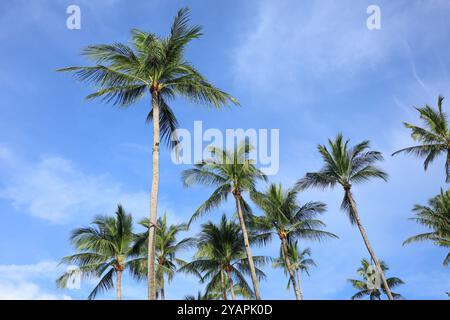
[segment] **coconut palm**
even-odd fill
[[[424,163],[424,168],[426,171],[430,163],[434,161],[436,157],[442,154],[446,154],[445,170],[446,178],[446,182],[450,182],[450,132],[446,114],[443,112],[442,107],[443,97],[439,95],[438,102],[438,108],[436,110],[427,105],[421,108],[416,108],[425,127],[416,126],[408,123],[404,123],[405,128],[411,129],[411,136],[413,140],[418,142],[418,145],[402,149],[392,154],[395,155],[401,153],[411,154],[421,158],[425,158]]]
[[[86,279],[100,278],[98,283],[89,295],[87,299],[93,299],[100,293],[114,288],[114,275],[116,279],[115,283],[117,300],[121,300],[122,274],[127,269],[135,276],[135,272],[136,260],[132,258],[132,245],[133,241],[132,222],[132,216],[126,213],[122,206],[119,205],[114,217],[104,216],[99,216],[94,219],[92,226],[80,228],[73,230],[70,239],[78,253],[73,255],[64,257],[61,262],[70,266],[75,265],[78,267],[70,269],[56,280],[58,288],[66,288],[68,284],[80,277],[81,280]]]
[[[288,249],[289,257],[291,266],[295,273],[299,292],[300,300],[303,300],[304,298],[301,282],[301,273],[304,272],[309,276],[309,269],[314,266],[316,266],[314,260],[310,258],[311,254],[311,249],[307,248],[301,251],[298,246],[298,242],[297,240],[294,242],[289,244]],[[285,270],[285,274],[288,274],[288,272],[285,261],[284,256],[280,249],[280,256],[274,262],[272,267],[278,268],[282,268]],[[292,281],[290,278],[287,286],[288,290]]]
[[[191,221],[219,206],[223,202],[227,201],[229,194],[233,195],[245,246],[245,250],[248,260],[254,291],[257,300],[261,299],[258,280],[250,247],[250,243],[245,220],[251,213],[250,207],[243,198],[243,193],[253,190],[258,180],[266,181],[266,176],[253,163],[249,158],[249,154],[254,148],[247,142],[243,142],[233,148],[235,150],[227,151],[216,147],[212,147],[208,150],[212,153],[212,158],[204,160],[191,169],[183,171],[182,179],[185,186],[191,186],[195,184],[200,184],[217,187],[211,196],[194,212]]]
[[[165,276],[169,283],[172,281],[178,266],[185,264],[185,262],[177,257],[180,252],[189,248],[195,245],[195,240],[189,237],[178,241],[178,237],[180,233],[187,230],[187,224],[181,224],[169,225],[167,221],[166,211],[162,217],[158,218],[156,229],[156,260],[155,258],[156,268],[157,296],[160,296],[161,300],[165,300]],[[147,261],[145,254],[147,251],[149,228],[149,220],[146,218],[139,222],[147,231],[136,235],[136,240],[133,248],[133,252],[140,253],[140,258],[135,260],[141,261],[140,274],[143,279],[147,274]]]
[[[197,252],[193,261],[181,266],[180,271],[196,275],[200,278],[201,283],[207,283],[205,294],[210,296],[220,291],[224,300],[228,300],[228,292],[234,301],[238,293],[247,298],[251,298],[253,294],[244,276],[249,273],[250,269],[245,254],[245,248],[243,238],[239,225],[232,221],[228,221],[224,213],[218,225],[211,222],[201,225],[202,231],[198,237]],[[256,266],[260,266],[267,262],[267,258],[262,256],[254,256],[254,261]],[[265,277],[264,273],[256,267],[254,268],[259,279]],[[240,292],[235,292],[237,288]]]
[[[370,300],[381,300],[381,293],[387,294],[385,288],[382,284],[380,287],[377,283],[375,271],[376,269],[371,265],[369,261],[363,258],[361,261],[361,267],[357,268],[357,273],[364,279],[362,280],[350,279],[348,280],[356,290],[360,290],[350,298],[353,300],[361,299],[365,297],[365,296],[369,296]],[[390,288],[395,288],[404,283],[402,280],[396,277],[391,277],[386,280]],[[383,272],[390,270],[384,261],[379,261]],[[399,294],[392,292],[392,296],[396,299],[403,299],[403,297]]]
[[[326,205],[319,202],[311,202],[301,205],[297,202],[297,197],[300,190],[297,188],[292,188],[284,191],[281,185],[271,184],[268,188],[266,192],[262,193],[257,191],[251,191],[251,200],[263,211],[264,215],[253,218],[252,227],[259,231],[261,237],[269,240],[272,235],[277,235],[281,243],[281,251],[294,291],[297,300],[301,299],[300,292],[295,279],[294,269],[289,258],[289,242],[293,241],[300,238],[304,239],[321,240],[327,237],[336,237],[334,234],[320,230],[326,225],[315,217],[326,210]]]
[[[383,171],[374,165],[375,162],[384,160],[382,154],[377,151],[369,151],[370,145],[369,141],[364,141],[352,147],[348,146],[349,140],[344,141],[342,135],[338,134],[335,140],[328,140],[330,150],[324,145],[319,145],[318,150],[324,162],[324,166],[320,171],[313,173],[307,173],[305,177],[301,179],[297,182],[297,186],[302,189],[312,187],[324,188],[333,187],[338,184],[342,186],[344,190],[344,196],[341,207],[347,214],[350,220],[351,224],[356,224],[359,229],[365,245],[380,274],[388,296],[390,300],[393,300],[389,287],[377,258],[362,224],[352,192],[352,185],[362,183],[374,178],[378,178],[387,181],[388,175]]]
[[[433,243],[441,247],[450,248],[450,190],[444,192],[441,188],[441,193],[428,201],[428,206],[417,205],[412,209],[415,214],[415,218],[410,218],[418,223],[427,227],[433,231],[424,233],[411,237],[404,242],[404,245],[414,242],[428,240],[433,241]],[[448,253],[443,263],[446,267],[450,262],[450,253]]]
[[[87,96],[88,100],[97,98],[121,107],[127,107],[135,103],[148,93],[151,99],[150,110],[146,120],[153,122],[152,171],[151,203],[150,210],[150,233],[148,249],[148,261],[153,263],[155,256],[155,232],[154,227],[157,221],[157,208],[159,185],[159,156],[161,139],[172,147],[178,143],[175,134],[178,123],[174,113],[168,103],[179,95],[191,102],[214,106],[218,108],[229,103],[237,104],[236,100],[228,94],[215,87],[204,78],[185,58],[185,51],[187,44],[201,36],[201,26],[189,26],[189,9],[180,9],[173,22],[169,36],[162,37],[135,29],[131,30],[132,38],[132,47],[120,43],[91,45],[83,50],[83,54],[94,61],[94,65],[63,68],[58,71],[73,72],[77,79],[95,86],[97,91]],[[155,272],[153,264],[149,262],[148,275],[148,299],[156,299]]]

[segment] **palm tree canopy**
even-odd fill
[[[221,282],[221,272],[230,273],[233,280],[242,295],[250,297],[253,293],[244,276],[249,274],[249,267],[245,252],[243,237],[239,224],[232,221],[228,221],[224,213],[218,225],[210,222],[201,225],[201,231],[198,237],[197,252],[195,256],[195,260],[184,265],[180,269],[180,271],[193,274],[199,277],[202,283],[207,283],[206,290],[206,294],[223,291],[223,285]],[[257,267],[265,264],[269,259],[263,256],[254,256],[254,262]],[[260,269],[256,268],[257,276],[261,279],[266,276]]]
[[[168,225],[166,211],[163,216],[158,218],[156,228],[156,243],[155,241],[156,253],[155,262],[157,265],[157,279],[160,280],[162,276],[166,275],[170,283],[178,267],[186,263],[182,260],[176,256],[182,251],[194,247],[196,242],[194,238],[189,237],[178,240],[180,233],[187,231],[187,225],[183,223],[180,224]],[[135,237],[135,242],[133,246],[133,252],[139,256],[140,266],[137,272],[141,278],[145,278],[147,274],[147,252],[149,228],[150,223],[148,218],[144,218],[138,223],[147,229],[144,233],[138,233]]]
[[[411,154],[421,158],[425,158],[424,163],[424,168],[426,171],[430,163],[434,161],[436,157],[443,153],[447,153],[447,159],[445,164],[446,178],[446,182],[450,182],[450,132],[447,119],[447,115],[443,112],[442,107],[443,97],[439,95],[437,109],[434,109],[428,105],[421,108],[416,108],[423,123],[423,127],[416,126],[408,123],[404,123],[405,127],[411,130],[411,138],[419,144],[396,151],[393,155],[401,153]]]
[[[190,102],[211,105],[217,108],[230,103],[239,104],[232,96],[215,87],[196,70],[185,58],[185,50],[188,43],[202,35],[200,26],[189,26],[190,13],[188,8],[180,9],[174,19],[169,36],[162,37],[136,29],[131,30],[131,47],[121,43],[90,45],[81,52],[95,63],[91,66],[78,66],[59,69],[58,71],[72,72],[78,80],[91,84],[95,87],[95,91],[87,96],[88,100],[97,98],[117,106],[126,107],[134,103],[143,97],[145,93],[155,94],[160,110],[160,116],[161,134],[167,143],[172,143],[172,134],[178,126],[178,122],[168,102],[178,96],[185,98]],[[147,119],[151,122],[153,110],[150,110]]]
[[[372,178],[378,178],[387,181],[388,175],[374,164],[378,161],[382,161],[383,157],[380,152],[370,150],[370,141],[364,141],[352,147],[349,146],[349,140],[344,140],[342,135],[338,134],[334,140],[328,140],[329,147],[322,145],[318,145],[318,150],[324,162],[324,166],[317,172],[311,173],[307,173],[305,177],[301,179],[297,182],[296,187],[303,189],[312,187],[323,188],[333,187],[337,184],[341,185],[345,191],[345,195],[341,207],[348,215],[352,223],[356,223],[354,215],[348,194],[353,184],[357,184],[368,181]]]
[[[311,249],[307,248],[301,251],[298,245],[298,241],[289,243],[288,248],[288,254],[292,268],[297,272],[305,272],[309,277],[309,271],[311,267],[315,267],[316,265],[314,261],[311,257]],[[274,259],[272,266],[275,268],[280,268],[284,270],[285,275],[288,275],[288,271],[283,254],[283,252],[280,248],[279,258]],[[291,278],[288,279],[287,289],[289,289],[291,284]]]
[[[317,240],[321,240],[327,237],[336,237],[334,234],[320,230],[326,225],[315,217],[326,210],[326,204],[319,202],[311,202],[301,205],[297,202],[297,197],[300,190],[298,188],[294,188],[284,191],[282,185],[271,184],[268,188],[266,192],[262,193],[254,190],[250,193],[252,201],[263,211],[263,216],[254,217],[250,225],[262,234],[266,234],[268,238],[273,233],[277,234],[280,238],[285,238],[291,240],[302,238]]]
[[[417,205],[412,209],[416,216],[411,219],[433,231],[421,234],[408,238],[403,244],[408,244],[412,242],[429,240],[434,242],[437,245],[446,248],[450,248],[450,190],[444,192],[441,188],[441,193],[428,201],[428,206]],[[450,253],[448,253],[443,263],[446,267],[450,262]]]
[[[61,262],[68,265],[76,265],[78,268],[70,270],[57,279],[57,286],[61,288],[65,288],[69,281],[73,281],[74,277],[78,276],[82,279],[95,279],[100,278],[100,281],[90,294],[88,298],[93,299],[100,293],[114,287],[113,276],[115,272],[127,269],[131,271],[131,267],[133,263],[132,254],[133,233],[132,228],[132,218],[131,214],[127,214],[121,205],[119,205],[114,217],[104,216],[99,216],[95,218],[90,227],[78,228],[73,231],[70,239],[77,252],[76,254],[64,257]]]
[[[183,171],[182,176],[183,184],[187,187],[197,184],[212,186],[216,188],[210,197],[196,210],[191,219],[192,221],[201,215],[217,207],[224,201],[226,201],[230,193],[239,195],[243,192],[254,190],[258,181],[266,181],[267,178],[263,172],[254,165],[253,161],[249,159],[249,155],[253,148],[248,142],[243,142],[235,146],[234,150],[225,150],[215,147],[209,147],[212,157],[194,165],[194,168]],[[245,213],[250,213],[250,206],[240,197],[241,204]]]
[[[363,258],[361,261],[361,266],[357,269],[357,273],[363,278],[363,280],[351,279],[348,280],[352,285],[355,289],[360,290],[350,298],[353,300],[361,299],[368,295],[371,300],[380,300],[382,291],[386,295],[386,291],[383,284],[381,288],[376,288],[370,285],[369,286],[370,279],[369,279],[372,274],[373,270],[369,269],[372,265],[367,259]],[[405,284],[402,280],[396,277],[391,277],[386,279],[388,285],[391,289],[397,287],[402,284]],[[384,261],[379,261],[382,270],[385,274],[389,269],[387,265]],[[403,297],[399,294],[392,292],[394,299],[403,299]]]

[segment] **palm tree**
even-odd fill
[[[235,200],[236,208],[242,232],[245,249],[248,261],[256,299],[261,299],[258,280],[251,252],[249,238],[245,222],[246,217],[251,214],[249,206],[243,198],[243,193],[250,191],[255,189],[255,185],[259,180],[266,181],[266,176],[257,168],[249,158],[249,154],[254,148],[247,142],[243,142],[236,146],[233,151],[228,151],[215,147],[209,148],[213,157],[195,165],[193,169],[185,170],[182,175],[182,179],[185,186],[191,186],[195,184],[201,184],[209,186],[216,186],[215,190],[209,198],[196,210],[191,219],[192,221],[201,215],[217,207],[228,198],[229,194],[232,194]]]
[[[193,261],[181,266],[180,271],[193,274],[199,277],[202,283],[207,282],[205,295],[212,295],[220,291],[224,300],[228,300],[228,292],[234,301],[238,293],[248,298],[254,296],[245,278],[245,274],[249,274],[249,266],[248,261],[245,256],[245,248],[243,238],[239,225],[232,221],[228,221],[224,213],[218,225],[211,222],[202,225],[202,230],[198,238],[198,250]],[[267,257],[255,256],[254,261],[257,267],[267,262]],[[264,273],[260,269],[254,268],[259,279],[265,277]],[[240,292],[235,292],[237,288]]]
[[[353,300],[361,299],[366,296],[370,296],[370,300],[381,300],[381,293],[387,294],[384,286],[380,287],[373,282],[377,282],[374,277],[374,269],[369,262],[369,261],[363,258],[361,261],[361,267],[357,268],[357,272],[364,280],[360,280],[350,279],[348,280],[356,290],[360,290],[350,298]],[[404,283],[402,280],[396,277],[387,278],[387,282],[390,288],[395,288]],[[379,261],[383,272],[385,272],[389,269],[384,261]],[[399,294],[392,292],[392,296],[396,299],[403,299],[403,297]]]
[[[126,213],[122,206],[119,205],[114,217],[103,216],[99,216],[95,218],[90,227],[79,228],[72,231],[71,241],[78,252],[73,255],[64,257],[61,262],[68,265],[76,265],[78,268],[69,270],[56,280],[58,287],[63,288],[67,287],[67,284],[79,277],[82,279],[100,278],[101,279],[89,295],[87,299],[93,299],[100,293],[108,290],[114,287],[113,277],[116,276],[116,295],[118,300],[121,300],[122,274],[127,269],[134,275],[136,260],[132,259],[132,245],[133,241],[132,222],[132,216]]]
[[[311,249],[307,248],[301,251],[298,246],[298,242],[297,239],[294,243],[290,243],[288,248],[290,263],[296,275],[300,300],[303,300],[304,298],[301,282],[301,273],[304,272],[309,276],[309,270],[312,266],[316,266],[314,260],[310,258],[311,254]],[[280,257],[273,262],[273,267],[278,268],[284,268],[286,275],[288,272],[283,254],[280,249]],[[288,290],[292,281],[293,280],[289,279],[287,286]]]
[[[433,162],[436,157],[442,154],[446,154],[445,173],[446,171],[446,182],[450,182],[450,132],[446,115],[442,109],[442,103],[444,99],[441,95],[438,99],[438,109],[436,110],[427,105],[421,108],[416,108],[420,115],[420,119],[424,122],[424,127],[415,126],[408,123],[404,123],[405,128],[411,129],[411,136],[413,140],[418,142],[418,145],[402,149],[392,154],[395,155],[401,153],[412,154],[421,158],[425,158],[424,165],[424,169],[426,170],[431,162]]]
[[[381,153],[377,151],[369,151],[370,144],[369,141],[364,141],[351,148],[348,146],[349,140],[344,142],[341,134],[338,134],[334,141],[328,139],[330,150],[324,145],[319,145],[318,149],[325,164],[320,171],[313,173],[307,173],[305,177],[301,179],[297,182],[297,186],[302,189],[312,187],[324,188],[333,187],[337,184],[341,185],[344,190],[344,196],[341,207],[347,214],[350,220],[351,224],[356,224],[362,236],[365,245],[380,274],[388,296],[390,300],[394,300],[389,287],[375,253],[372,248],[358,213],[355,200],[351,191],[352,185],[364,182],[374,178],[378,178],[387,181],[388,174],[383,171],[373,164],[377,161],[382,161],[383,157]]]
[[[180,266],[187,263],[177,257],[178,253],[195,245],[195,240],[192,238],[185,238],[179,241],[177,239],[180,232],[187,231],[187,225],[185,224],[168,225],[167,220],[166,211],[162,217],[158,218],[156,229],[156,257],[155,261],[156,265],[157,296],[161,296],[161,300],[165,300],[165,279],[166,275],[169,283],[173,280],[174,275],[177,270],[177,265]],[[147,261],[145,254],[147,251],[149,228],[149,219],[142,219],[139,224],[147,229],[147,231],[136,235],[136,240],[132,251],[138,254],[141,253],[141,258],[135,260],[139,260],[141,264],[140,271],[141,277],[145,279],[147,268]]]
[[[428,201],[428,206],[417,205],[412,209],[416,216],[411,220],[415,220],[418,223],[427,227],[433,231],[421,234],[411,237],[404,242],[404,245],[412,242],[428,240],[432,241],[437,245],[446,248],[450,248],[450,190],[444,192],[441,188],[441,193]],[[446,266],[450,263],[450,254],[449,252],[444,260],[443,265]]]
[[[239,104],[233,97],[215,87],[204,78],[185,58],[185,49],[188,43],[201,36],[201,26],[189,26],[189,9],[180,9],[173,22],[169,36],[162,37],[135,29],[131,31],[133,48],[121,43],[92,45],[84,49],[82,53],[94,62],[93,66],[79,66],[60,69],[59,71],[73,72],[77,79],[95,86],[97,91],[87,96],[88,100],[98,98],[124,108],[135,103],[147,93],[151,96],[151,107],[147,117],[148,121],[153,123],[152,170],[151,204],[150,209],[150,233],[148,249],[148,259],[150,267],[148,271],[148,299],[156,299],[155,272],[153,263],[155,256],[155,232],[154,227],[157,221],[157,208],[159,184],[159,156],[161,139],[172,146],[176,146],[178,141],[175,134],[178,125],[178,121],[168,103],[176,97],[181,96],[191,102],[209,105],[219,108],[228,103]]]
[[[274,234],[279,237],[281,244],[281,251],[294,291],[297,300],[302,299],[296,282],[294,273],[294,269],[289,258],[289,242],[302,238],[317,240],[321,240],[327,237],[336,237],[335,235],[319,229],[325,227],[324,223],[316,218],[318,214],[323,213],[326,209],[326,205],[319,202],[309,202],[302,206],[298,204],[297,197],[300,190],[297,188],[288,189],[285,193],[281,185],[271,184],[266,192],[263,193],[255,191],[251,191],[251,199],[263,212],[264,216],[255,217],[252,226],[259,231],[261,237],[266,238],[266,242]]]

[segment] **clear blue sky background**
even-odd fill
[[[174,108],[182,127],[192,129],[194,120],[202,120],[204,128],[280,128],[280,172],[270,180],[289,186],[306,173],[321,168],[316,145],[341,132],[355,143],[367,138],[387,157],[382,166],[390,175],[389,183],[374,181],[355,188],[355,194],[367,232],[378,255],[390,265],[389,275],[398,276],[407,283],[397,291],[410,299],[445,299],[450,287],[450,269],[442,266],[446,251],[427,243],[401,247],[407,237],[425,230],[408,219],[414,204],[423,204],[444,186],[444,160],[440,157],[425,174],[421,161],[403,156],[390,158],[392,152],[412,143],[401,121],[418,122],[414,106],[435,105],[439,93],[450,97],[449,24],[450,4],[447,0],[410,1],[190,1],[122,1],[118,0],[78,1],[23,1],[0,2],[0,190],[0,212],[2,223],[0,235],[0,297],[84,299],[94,283],[83,283],[80,290],[57,290],[53,280],[65,269],[55,266],[60,258],[73,252],[68,242],[70,229],[88,224],[96,214],[112,214],[119,201],[138,219],[147,215],[151,168],[150,147],[151,129],[144,121],[149,108],[148,98],[127,110],[118,110],[101,103],[85,103],[82,98],[90,91],[67,75],[54,72],[56,68],[86,63],[79,53],[83,46],[97,43],[128,42],[130,29],[135,27],[165,35],[178,8],[188,4],[192,10],[192,21],[204,26],[204,37],[189,47],[187,56],[213,83],[237,97],[243,107],[218,112],[176,100]],[[346,279],[354,277],[361,258],[367,255],[359,234],[339,209],[342,193],[338,188],[333,191],[308,191],[301,195],[300,201],[321,200],[329,205],[323,217],[328,229],[341,238],[321,243],[300,242],[302,247],[310,247],[318,265],[304,281],[305,296],[309,299],[348,299],[354,292]],[[168,151],[162,154],[160,212],[167,210],[171,222],[186,221],[211,190],[206,188],[182,189],[179,172],[187,167],[172,165]],[[286,279],[282,271],[265,268],[268,278],[261,285],[263,298],[283,299],[292,298],[292,292],[285,291]],[[198,285],[195,278],[178,275],[166,290],[168,299],[196,293]],[[376,32],[366,29],[366,7],[374,3],[381,7],[382,28]],[[66,7],[71,4],[80,5],[82,12],[82,30],[66,29]],[[145,284],[124,278],[124,298],[137,299],[146,297]],[[254,252],[274,255],[279,254],[276,238],[271,245]],[[223,212],[232,213],[231,203],[208,216],[214,220]],[[200,221],[192,227],[191,234],[198,232]],[[100,297],[113,298],[113,292]]]

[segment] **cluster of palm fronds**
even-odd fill
[[[139,279],[146,279],[148,284],[148,299],[165,298],[165,278],[170,281],[176,271],[194,273],[206,287],[206,293],[199,293],[199,298],[235,298],[239,295],[245,298],[261,299],[259,284],[264,275],[260,267],[270,260],[266,257],[252,256],[251,246],[265,244],[275,235],[280,239],[280,255],[272,264],[285,270],[297,299],[303,299],[300,274],[313,264],[309,250],[298,249],[299,239],[319,240],[336,235],[322,230],[325,226],[316,216],[325,211],[325,204],[318,202],[298,203],[297,196],[303,189],[315,187],[324,189],[339,186],[345,191],[341,207],[347,214],[351,223],[357,227],[370,256],[371,263],[382,281],[379,286],[370,291],[359,282],[352,282],[360,291],[354,298],[367,294],[372,298],[379,298],[384,292],[390,300],[400,296],[391,292],[390,287],[402,283],[385,277],[386,264],[377,258],[362,223],[352,191],[354,186],[374,178],[387,180],[387,174],[375,164],[384,159],[380,152],[370,150],[369,140],[352,146],[340,134],[327,145],[319,145],[318,150],[324,162],[323,168],[317,172],[308,173],[287,191],[281,185],[271,184],[266,192],[257,191],[257,184],[267,181],[267,177],[249,160],[250,144],[242,143],[231,150],[211,149],[212,157],[183,172],[183,183],[187,186],[201,184],[215,188],[211,195],[193,214],[191,222],[206,213],[213,211],[229,198],[234,199],[236,211],[232,221],[224,216],[218,225],[205,223],[197,241],[189,238],[177,242],[176,236],[189,225],[168,225],[165,216],[159,220],[157,216],[158,208],[160,147],[161,141],[174,148],[179,147],[176,132],[178,122],[169,103],[178,96],[189,101],[219,108],[227,104],[240,105],[234,97],[212,85],[185,57],[185,49],[188,43],[201,36],[201,26],[189,26],[189,9],[181,9],[174,19],[169,36],[164,37],[134,29],[132,33],[132,47],[119,43],[95,45],[86,48],[82,53],[93,60],[94,65],[60,69],[72,73],[80,80],[94,86],[96,90],[87,99],[99,98],[125,108],[148,94],[150,98],[147,120],[153,124],[151,205],[149,219],[140,222],[146,231],[137,235],[133,233],[131,217],[119,207],[115,217],[98,217],[92,227],[76,229],[70,238],[78,251],[75,255],[65,258],[62,262],[77,265],[57,280],[60,286],[65,286],[75,278],[102,278],[89,297],[93,299],[100,291],[112,288],[116,277],[117,298],[121,298],[121,279],[123,271],[128,270]],[[446,181],[450,182],[450,132],[440,96],[437,111],[428,106],[417,109],[427,128],[405,124],[412,132],[412,137],[421,144],[398,151],[425,157],[425,169],[440,153],[446,153]],[[450,208],[449,193],[442,191],[440,195],[430,201],[430,206],[415,206],[416,221],[431,228],[432,232],[411,238],[407,242],[418,240],[431,240],[443,247],[449,247],[449,216]],[[177,252],[195,246],[197,251],[192,262],[185,262],[177,258]],[[253,215],[249,199],[264,213],[260,216]],[[246,275],[250,276],[252,287],[246,281]],[[449,264],[448,255],[443,264]],[[369,263],[363,259],[363,267]]]

